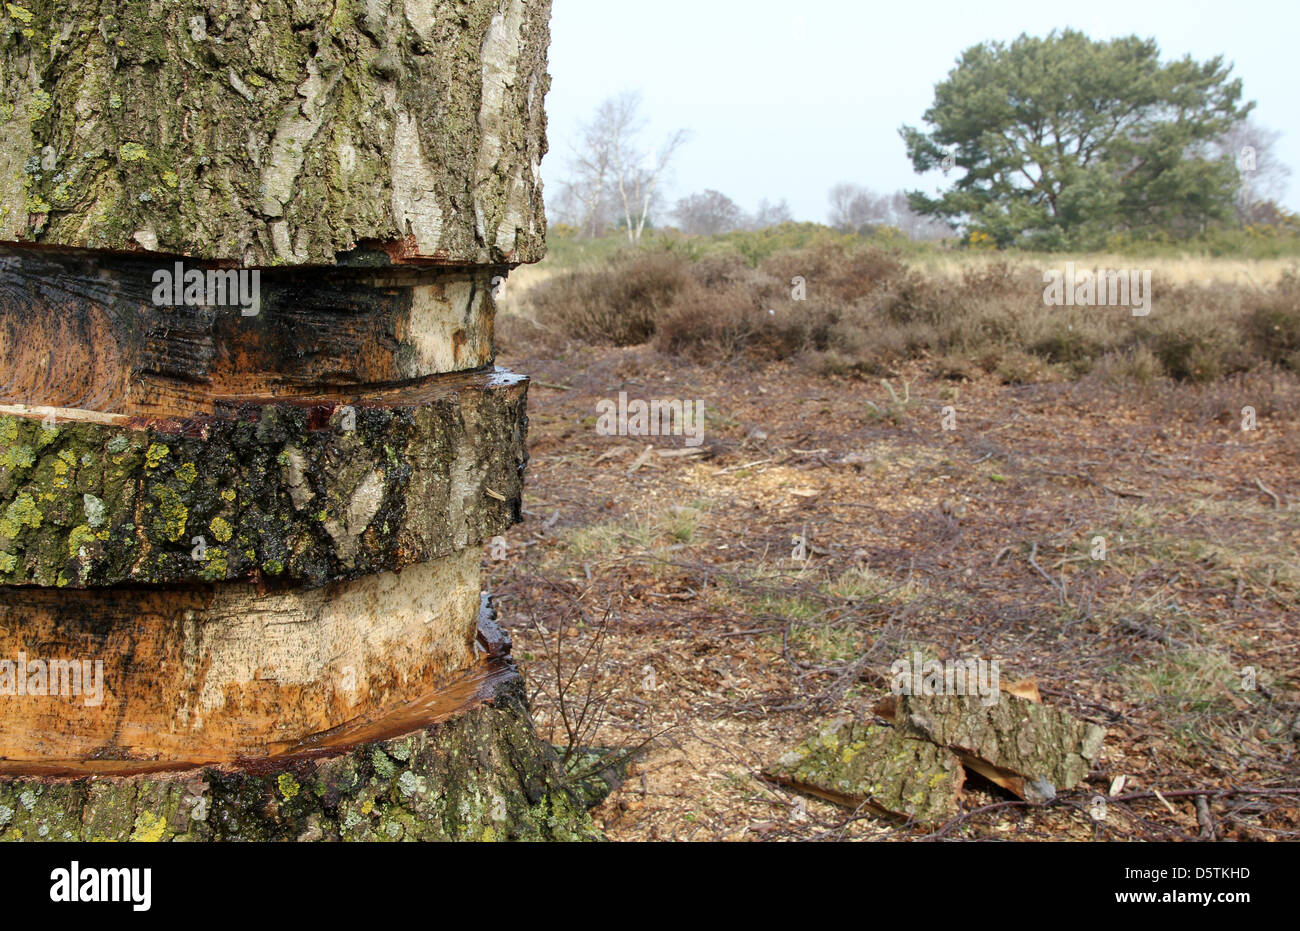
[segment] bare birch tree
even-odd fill
[[[641,142],[647,122],[641,112],[641,96],[634,92],[626,92],[602,101],[591,121],[583,126],[581,148],[571,163],[573,177],[570,182],[583,206],[583,228],[587,235],[597,236],[612,209],[619,209],[630,243],[639,244],[652,208],[656,204],[661,183],[676,152],[688,137],[684,130],[675,131],[658,149],[647,149]]]
[[[1237,167],[1240,183],[1234,204],[1238,220],[1251,223],[1264,205],[1281,201],[1287,189],[1287,180],[1291,173],[1289,167],[1278,159],[1276,151],[1281,134],[1259,124],[1251,118],[1237,123],[1209,148],[1213,157],[1228,158]]]

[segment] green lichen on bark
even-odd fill
[[[5,101],[0,113],[0,239],[103,249],[143,249],[251,264],[327,264],[365,242],[404,243],[404,255],[453,264],[496,264],[538,261],[544,254],[545,224],[538,167],[546,150],[544,110],[550,0],[319,0],[252,6],[243,3],[146,0],[44,0],[0,5],[0,73]]]
[[[1058,709],[1002,691],[991,705],[979,696],[936,695],[932,696],[900,696],[894,721],[903,733],[939,744],[959,754],[971,766],[986,765],[1024,781],[1022,795],[1036,802],[1051,798],[1058,789],[1068,789],[1080,784],[1100,757],[1106,733],[1102,727],[1076,718]]]
[[[840,804],[865,808],[881,815],[923,823],[937,823],[954,816],[965,776],[957,756],[948,750],[889,727],[844,721],[834,722],[779,759],[766,773],[776,781]]]
[[[483,542],[518,522],[526,452],[526,395],[522,385],[479,382],[422,403],[308,407],[280,404],[245,410],[233,419],[208,418],[180,432],[83,422],[46,423],[24,417],[0,416],[0,584],[86,587],[263,579],[314,586],[425,562]]]
[[[190,770],[149,776],[64,778],[0,777],[0,841],[568,841],[601,839],[579,799],[565,784],[554,751],[537,737],[528,714],[522,684],[516,674],[500,685],[492,699],[444,723],[397,738],[359,745],[339,754],[265,761],[254,768]]]

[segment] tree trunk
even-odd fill
[[[317,585],[432,560],[481,543],[518,521],[526,447],[526,385],[520,377],[494,374],[454,376],[389,391],[306,402],[240,406],[222,399],[217,414],[161,422],[67,410],[45,412],[0,406],[0,584],[69,587],[100,587],[136,583],[166,584],[246,580]]]
[[[0,123],[0,507],[0,840],[340,840],[581,839],[598,836],[551,749],[534,732],[507,638],[480,602],[480,544],[520,521],[527,424],[527,380],[492,368],[494,292],[510,266],[543,257],[545,228],[537,166],[544,152],[549,0],[310,0],[257,6],[220,0],[192,10],[158,0],[15,2],[0,7]]]
[[[0,247],[0,393],[28,405],[92,409],[103,412],[169,417],[185,412],[210,410],[217,397],[304,397],[481,368],[492,363],[493,290],[506,271],[498,268],[447,270],[405,267],[235,270],[195,263],[44,249]],[[186,275],[198,275],[203,283],[198,293],[186,293]],[[234,292],[252,292],[242,305]]]
[[[472,692],[445,702],[421,705],[277,755],[220,766],[152,766],[97,762],[29,768],[26,775],[0,774],[0,840],[91,841],[310,841],[583,840],[600,838],[577,795],[564,783],[554,750],[537,737],[530,720],[519,675],[508,659],[490,658],[481,662]]]
[[[428,696],[454,684],[476,665],[475,632],[480,600],[480,551],[471,548],[431,562],[317,589],[279,588],[267,590],[239,582],[187,587],[134,587],[87,591],[41,588],[9,590],[0,606],[0,698],[0,758],[22,763],[85,759],[166,762],[226,762],[282,752],[297,741]]]
[[[537,167],[546,151],[544,128],[549,0],[377,0],[363,4],[318,0],[253,5],[237,0],[214,0],[195,7],[152,0],[55,0],[27,5],[20,1],[0,7],[0,73],[4,86],[0,148],[0,239],[109,250],[139,250],[259,265],[333,265],[339,253],[381,244],[400,261],[488,265],[538,261],[544,256],[545,222]]]

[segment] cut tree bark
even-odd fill
[[[315,0],[257,5],[221,0],[190,6],[133,0],[60,0],[0,7],[0,69],[5,101],[0,109],[0,240],[112,250],[143,250],[256,265],[334,264],[341,252],[380,246],[402,261],[489,265],[538,261],[544,254],[545,223],[538,166],[546,150],[544,110],[550,0],[376,0],[362,4]]]
[[[1058,789],[1070,789],[1082,782],[1100,756],[1106,732],[1102,727],[1074,718],[1067,713],[1003,691],[996,702],[986,705],[979,696],[898,696],[893,722],[903,733],[928,740],[954,751],[966,766],[1022,798],[1039,803],[1054,797]]]
[[[185,421],[150,421],[76,411],[31,411],[0,407],[0,584],[83,587],[260,579],[314,585],[428,561],[483,542],[519,521],[523,469],[526,462],[526,383],[517,376],[500,373],[455,377],[381,393],[299,403],[252,404]]]
[[[508,269],[545,254],[539,163],[544,152],[549,0],[296,0],[292,4],[21,1],[0,5],[0,371],[0,812],[0,840],[582,839],[598,836],[551,749],[534,732],[506,636],[479,604],[480,544],[518,522],[527,445],[526,380],[492,368],[494,293]]]
[[[883,817],[926,824],[941,822],[955,815],[965,775],[955,753],[889,727],[842,721],[833,724],[781,758],[765,773],[775,781],[840,805],[867,810]]]
[[[0,841],[300,841],[591,840],[600,838],[581,802],[564,781],[554,750],[538,738],[530,722],[520,676],[508,659],[484,659],[459,692],[448,692],[372,721],[366,721],[277,755],[216,766],[166,767],[97,762],[40,766],[0,765]]]
[[[330,269],[265,269],[254,273],[160,259],[0,246],[0,402],[168,417],[210,410],[217,399],[244,396],[311,396],[345,389],[409,381],[436,374],[477,369],[493,363],[493,293],[505,269],[429,269],[405,267]],[[214,299],[213,306],[185,304],[185,274],[202,276],[189,298]]]
[[[170,762],[223,762],[275,754],[310,736],[407,704],[454,682],[476,664],[476,626],[480,605],[480,551],[472,548],[432,562],[314,590],[282,589],[267,591],[237,583],[178,588],[124,588],[75,592],[38,588],[8,591],[0,608],[0,759],[25,762],[89,759]]]

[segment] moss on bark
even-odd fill
[[[0,584],[87,587],[261,579],[312,586],[428,561],[481,543],[519,521],[527,430],[526,389],[521,379],[497,375],[462,379],[457,385],[411,390],[371,403],[318,402],[314,407],[280,404],[244,409],[231,419],[217,417],[139,427],[129,423],[60,422],[0,414]]]
[[[0,6],[0,126],[0,239],[113,250],[142,249],[257,265],[333,264],[341,254],[369,244],[394,244],[401,257],[453,264],[501,264],[538,261],[544,254],[545,223],[538,166],[546,150],[544,110],[550,0],[320,0],[252,5],[232,0],[20,0]]]

